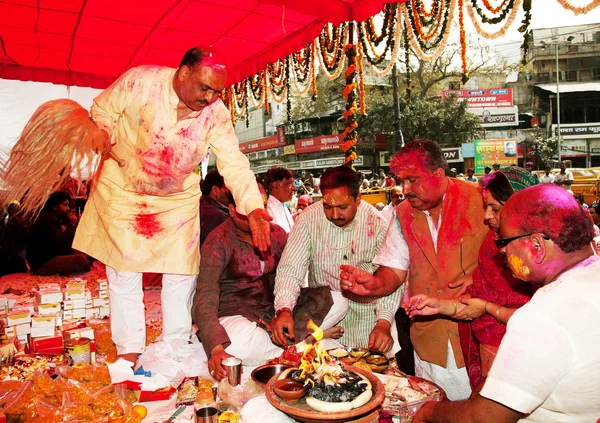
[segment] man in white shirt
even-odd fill
[[[540,178],[540,183],[545,184],[550,184],[554,183],[555,177],[550,173],[551,171],[551,167],[550,165],[546,165],[544,171],[545,169],[545,174],[541,177]]]
[[[386,206],[385,206],[381,212],[386,220],[389,223],[394,213],[397,205],[401,203],[404,199],[403,190],[402,192],[402,187],[397,185],[393,187],[390,191],[390,203]]]
[[[286,233],[289,233],[294,223],[291,213],[286,203],[292,200],[295,190],[293,175],[290,170],[280,167],[273,167],[268,170],[265,180],[265,184],[269,194],[269,198],[267,202],[267,211],[273,218],[273,222],[285,230]]]
[[[566,170],[566,165],[563,161],[560,164],[560,172],[554,178],[554,184],[566,189],[566,190],[570,190],[574,179],[572,172]]]
[[[507,256],[508,265],[515,276],[527,282],[542,285],[531,300],[512,316],[488,377],[480,393],[465,401],[424,404],[412,422],[515,422],[520,421],[543,422],[596,422],[600,414],[600,354],[600,327],[597,323],[600,316],[600,285],[598,281],[600,258],[594,254],[591,244],[593,236],[592,223],[576,201],[567,191],[554,186],[541,184],[515,193],[502,209],[500,224],[501,237],[496,242],[501,251]]]

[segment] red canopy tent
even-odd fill
[[[229,83],[233,84],[266,68],[267,64],[279,60],[300,49],[317,37],[327,22],[335,24],[351,20],[362,21],[382,10],[386,3],[402,3],[406,0],[174,0],[155,2],[136,0],[5,0],[0,3],[0,78],[46,82],[69,85],[105,88],[129,68],[144,64],[156,64],[176,67],[185,51],[195,45],[210,45],[224,52],[228,58]]]

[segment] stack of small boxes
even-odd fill
[[[98,279],[98,296],[92,297],[92,293],[88,290],[86,280],[75,278],[66,283],[64,290],[56,283],[46,283],[37,285],[32,298],[18,297],[10,295],[0,296],[0,314],[4,314],[5,333],[8,338],[16,337],[22,345],[29,345],[30,353],[60,353],[63,349],[63,339],[82,337],[94,338],[92,329],[83,324],[78,324],[78,320],[109,317],[108,283],[106,279]],[[63,334],[58,328],[66,328]]]
[[[102,318],[106,317],[110,315],[108,295],[108,283],[106,279],[100,279],[97,281],[98,287],[98,297],[86,297],[85,309],[85,318],[88,319],[98,318]]]

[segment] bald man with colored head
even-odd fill
[[[595,255],[591,243],[594,234],[591,221],[572,195],[562,188],[546,184],[540,184],[515,193],[501,210],[500,229],[501,234],[496,243],[507,259],[508,266],[514,275],[526,282],[541,286],[530,300],[509,319],[506,332],[485,383],[480,392],[466,401],[425,404],[415,417],[414,422],[507,422],[528,421],[595,422],[600,414],[598,395],[600,391],[600,326],[596,323],[600,317],[600,257]]]
[[[262,251],[266,251],[270,242],[270,219],[265,209],[247,158],[241,153],[228,110],[219,98],[226,84],[227,72],[224,58],[213,49],[195,47],[186,52],[177,69],[160,66],[142,66],[130,69],[95,98],[91,110],[91,118],[104,133],[120,163],[112,159],[106,160],[100,169],[75,237],[73,248],[86,253],[106,264],[109,287],[112,337],[120,356],[134,362],[145,349],[145,322],[142,285],[142,273],[162,273],[163,340],[173,345],[188,344],[191,327],[190,308],[200,264],[199,248],[200,222],[199,216],[200,178],[194,171],[210,149],[217,159],[217,166],[241,211],[248,217],[255,244]]]

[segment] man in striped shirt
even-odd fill
[[[392,354],[399,350],[394,320],[402,293],[402,288],[383,298],[359,297],[340,290],[340,264],[348,264],[372,273],[375,269],[372,260],[384,240],[388,224],[379,212],[369,204],[361,200],[358,177],[355,171],[345,166],[328,169],[322,176],[321,185],[323,200],[305,209],[292,229],[277,269],[274,292],[276,316],[272,322],[273,339],[278,345],[287,346],[285,330],[290,334],[294,333],[293,313],[307,270],[310,287],[329,286],[335,303],[320,325],[324,330],[339,324],[344,330],[340,342],[346,345],[373,349]]]

